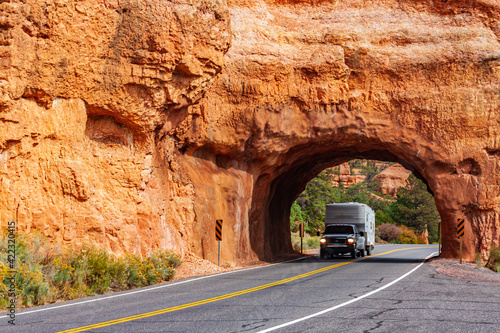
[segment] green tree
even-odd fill
[[[427,191],[426,185],[412,174],[407,180],[405,188],[400,188],[397,196],[397,200],[391,204],[392,217],[396,223],[401,224],[413,229],[418,233],[422,233],[427,227],[429,231],[429,241],[433,242],[437,240],[437,226],[440,221],[440,217],[435,204],[434,199],[431,194]]]
[[[376,226],[378,226],[385,223],[388,224],[393,224],[395,223],[390,213],[377,209],[375,213],[375,216]]]
[[[294,202],[292,205],[290,212],[290,230],[293,232],[298,231],[296,230],[297,226],[297,222],[305,223],[306,214],[302,211],[302,209],[298,203]]]
[[[332,169],[326,169],[320,173],[317,177],[310,181],[301,195],[297,198],[296,202],[300,207],[305,216],[304,220],[307,220],[307,229],[310,233],[314,233],[317,230],[322,230],[324,225],[325,213],[325,205],[328,203],[345,202],[346,198],[345,194],[342,189],[332,186],[331,181],[333,177],[333,173]]]
[[[369,204],[370,196],[366,183],[367,182],[362,182],[360,183],[354,184],[348,187],[345,192],[348,196],[351,199],[347,201]]]
[[[376,164],[376,161],[367,161],[366,166],[362,167],[361,172],[362,175],[363,173],[366,177],[366,180],[365,180],[367,184],[371,184],[372,181],[374,177],[380,173],[380,171]]]

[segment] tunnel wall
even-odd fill
[[[324,168],[356,157],[398,161],[413,171],[428,184],[442,218],[443,257],[458,257],[457,218],[466,219],[465,257],[472,261],[478,253],[487,258],[491,244],[499,244],[499,209],[500,192],[498,170],[500,161],[498,132],[500,107],[498,66],[499,44],[495,28],[481,16],[498,17],[498,7],[473,8],[461,3],[459,10],[445,11],[425,5],[387,0],[379,9],[365,2],[363,8],[330,6],[276,6],[264,2],[248,7],[232,6],[233,46],[226,55],[226,66],[198,107],[200,116],[188,124],[195,124],[196,129],[181,136],[187,146],[186,154],[194,154],[198,149],[217,157],[218,167],[243,169],[253,178],[249,218],[249,236],[252,252],[259,258],[269,258],[290,248],[288,237],[288,210],[293,200],[312,177]],[[375,29],[364,29],[364,21],[377,23]],[[471,19],[466,23],[459,18],[464,15]],[[403,26],[393,23],[405,19]],[[264,40],[258,37],[263,34],[269,37]],[[238,251],[227,247],[226,252]],[[483,36],[481,43],[476,36]],[[463,45],[471,45],[469,51]]]

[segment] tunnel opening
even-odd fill
[[[432,189],[427,180],[418,169],[404,159],[386,150],[351,151],[328,151],[312,154],[305,158],[301,156],[304,151],[299,147],[295,147],[296,151],[291,150],[287,153],[300,157],[290,159],[294,162],[281,165],[279,169],[274,172],[275,178],[270,180],[274,176],[267,174],[264,178],[258,179],[263,183],[270,183],[267,204],[264,210],[267,214],[260,218],[263,223],[254,223],[254,230],[250,233],[252,246],[262,259],[266,260],[293,252],[292,242],[290,236],[291,229],[290,218],[290,212],[292,205],[304,190],[309,182],[319,175],[322,171],[348,162],[352,160],[372,160],[396,163],[401,165],[412,173],[415,177],[423,182],[428,192],[433,195]],[[254,248],[254,244],[259,244],[259,249]],[[252,221],[260,217],[251,216]]]
[[[292,247],[296,252],[312,249],[319,249],[321,234],[325,233],[327,215],[329,223],[349,223],[356,206],[364,211],[367,205],[367,214],[373,217],[373,228],[370,227],[370,244],[398,243],[403,244],[438,244],[439,238],[440,217],[434,199],[427,186],[410,171],[398,163],[372,160],[355,159],[345,163],[323,170],[307,184],[305,189],[292,204],[290,211],[290,226]],[[343,217],[332,219],[332,214],[335,209],[340,209]],[[304,229],[304,237],[301,241],[299,233],[300,229]],[[327,205],[329,206],[329,213],[324,212]]]

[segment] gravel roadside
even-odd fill
[[[464,262],[460,264],[458,259],[432,258],[426,264],[436,267],[436,272],[447,276],[452,278],[472,281],[476,281],[500,283],[500,274],[483,267],[478,267],[476,263]]]

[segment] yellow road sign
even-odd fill
[[[458,218],[457,229],[457,236],[458,238],[462,238],[464,235],[464,220],[465,219],[461,218],[459,220]]]
[[[222,228],[223,220],[221,219],[217,220],[216,219],[216,224],[215,233],[217,241],[222,241]]]

